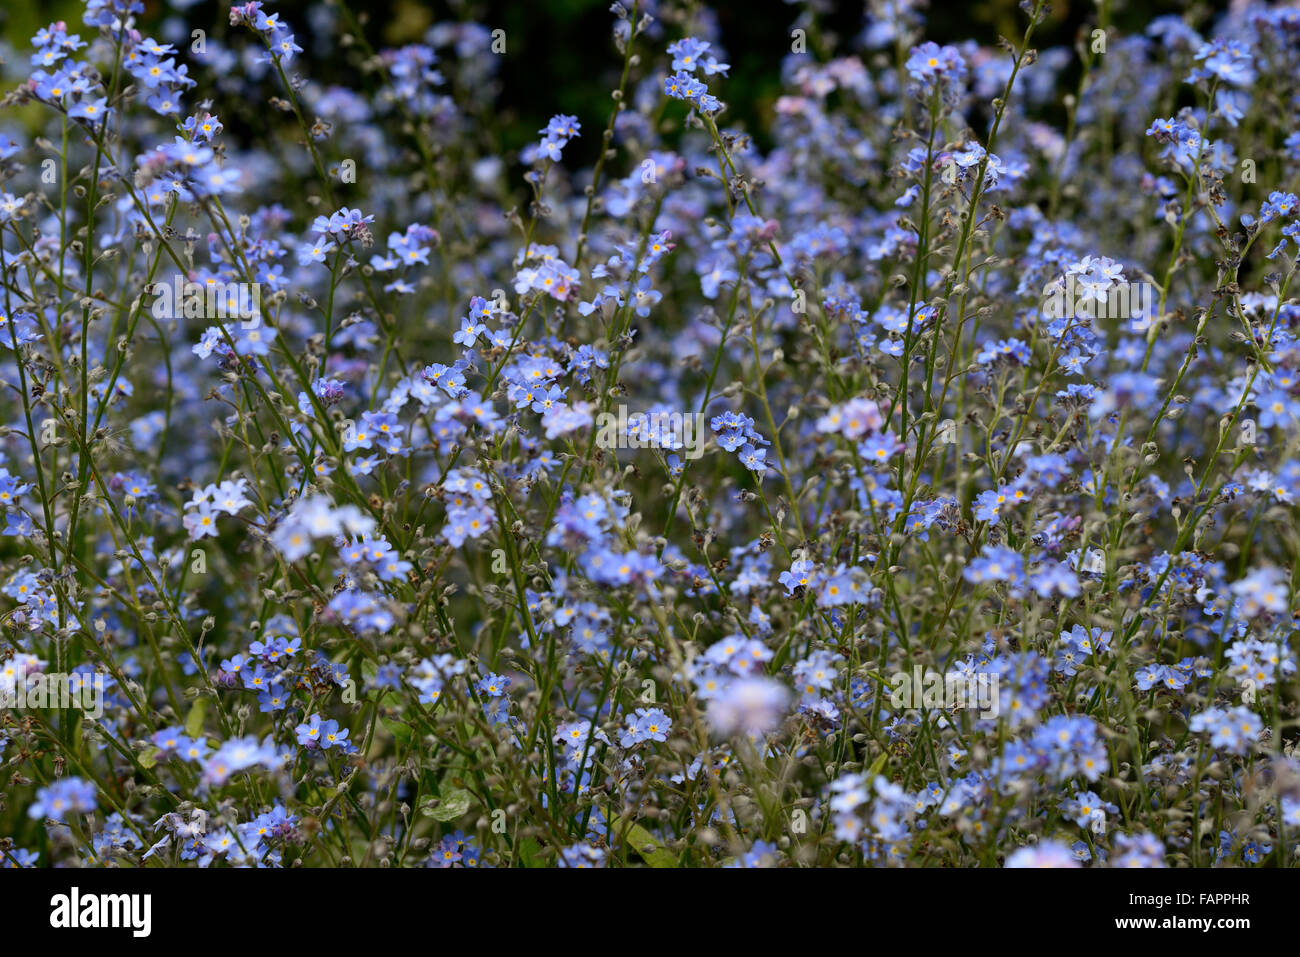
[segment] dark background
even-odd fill
[[[610,91],[616,87],[622,58],[612,44],[610,0],[544,0],[537,2],[500,2],[496,0],[347,0],[352,11],[363,19],[368,40],[377,49],[418,41],[429,26],[442,20],[471,21],[506,30],[507,55],[501,58],[495,132],[508,152],[530,143],[550,116],[560,112],[577,114],[589,134],[605,126],[610,110]],[[771,107],[780,91],[780,62],[790,49],[790,29],[810,5],[779,0],[721,0],[708,6],[715,13],[731,72],[712,83],[728,106],[725,123],[754,133],[761,149],[770,146],[764,134]],[[971,3],[942,1],[926,9],[925,38],[942,43],[971,39],[993,45],[1001,35],[1018,42],[1027,19],[1014,0],[981,0]],[[320,81],[358,86],[354,57],[324,54],[311,40],[309,10],[321,0],[268,0],[266,8],[282,12],[304,50],[294,68]],[[5,0],[0,19],[4,36],[23,53],[36,29],[55,19],[64,19],[86,38],[79,0]],[[816,48],[840,54],[858,51],[866,8],[862,0],[837,3],[823,1],[824,11],[814,13]],[[1194,24],[1203,29],[1211,12],[1225,8],[1227,3],[1106,0],[1108,20],[1120,33],[1134,33],[1160,14],[1192,12]],[[1051,0],[1051,15],[1035,36],[1035,47],[1073,46],[1082,31],[1092,29],[1099,20],[1099,5],[1091,0]],[[163,16],[174,15],[219,35],[225,32],[230,3],[206,0],[178,13],[156,0],[145,0],[145,14],[139,19],[142,33],[155,32]],[[593,163],[598,139],[588,134],[565,149],[565,164],[576,169]],[[227,138],[255,132],[227,125]],[[676,38],[678,30],[669,26],[663,45]]]

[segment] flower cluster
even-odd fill
[[[746,89],[711,10],[674,0],[612,5],[611,51],[582,52],[620,84],[598,113],[564,96],[501,130],[495,119],[515,39],[469,19],[375,29],[343,0],[295,14],[252,0],[212,23],[203,5],[88,0],[79,27],[57,21],[0,49],[11,111],[0,125],[0,817],[0,865],[257,867],[1296,866],[1300,861],[1295,510],[1300,499],[1300,17],[1259,1],[1174,17],[1078,46],[1041,0],[1029,0],[1018,39],[932,43],[922,3],[870,2],[861,30],[831,37],[805,12],[782,39],[775,97]]]

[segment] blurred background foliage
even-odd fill
[[[576,114],[589,132],[603,127],[610,111],[610,90],[616,87],[621,60],[611,41],[610,0],[541,0],[534,2],[487,0],[345,0],[362,21],[369,42],[377,48],[416,42],[434,22],[470,20],[506,31],[507,53],[501,64],[496,136],[507,150],[519,150],[557,112]],[[721,0],[707,5],[715,14],[731,71],[716,90],[729,107],[724,122],[753,132],[761,149],[770,145],[762,134],[780,89],[780,63],[790,49],[790,31],[797,21],[809,24],[810,51],[842,53],[855,49],[865,22],[864,2],[789,3],[784,0]],[[1199,27],[1223,4],[1174,0],[1102,0],[1051,0],[1052,14],[1035,39],[1039,49],[1082,42],[1103,15],[1121,33],[1134,31],[1159,14],[1188,12]],[[969,4],[938,0],[926,10],[926,38],[942,43],[971,39],[993,45],[999,36],[1018,39],[1026,22],[1016,0],[980,0]],[[356,85],[355,60],[312,42],[312,9],[330,5],[331,0],[268,0],[267,7],[282,12],[305,49],[296,70],[322,82]],[[81,0],[4,0],[0,15],[0,35],[21,54],[38,27],[59,18],[81,26]],[[163,0],[146,0],[140,30],[161,39],[168,16],[221,37],[226,32],[229,1],[202,0],[181,10]],[[575,142],[565,155],[565,164],[577,168],[594,162],[597,140],[592,135]],[[228,125],[227,136],[240,137],[239,125]],[[670,26],[669,39],[681,31]]]

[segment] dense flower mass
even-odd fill
[[[929,42],[921,3],[871,0],[860,32],[830,39],[806,12],[779,38],[781,89],[759,130],[742,128],[731,108],[749,98],[712,11],[676,0],[616,0],[610,50],[581,52],[618,86],[607,113],[530,120],[522,149],[505,153],[487,126],[513,40],[488,23],[436,22],[416,41],[385,49],[343,1],[316,5],[302,23],[254,0],[203,23],[188,2],[154,20],[139,0],[88,0],[83,18],[5,40],[6,99],[0,121],[0,862],[5,866],[920,866],[1059,867],[1296,866],[1300,859],[1295,508],[1300,497],[1300,13],[1253,2],[1211,20],[1163,16],[1130,33],[1102,19],[1076,47],[1035,47],[1051,23],[1043,0],[1021,3],[1020,37],[998,44]],[[346,66],[347,86],[312,78],[322,55]]]

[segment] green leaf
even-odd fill
[[[634,823],[626,828],[625,839],[627,846],[640,857],[650,868],[676,868],[678,864],[676,857],[663,846],[657,839],[641,826]],[[623,831],[625,824],[618,818],[613,818],[611,822],[610,834],[617,834]]]
[[[413,734],[413,728],[408,724],[398,720],[381,715],[380,720],[381,724],[397,739],[403,743],[409,742]]]
[[[155,748],[143,753],[138,760],[139,765],[145,769],[149,769],[156,766],[158,758],[161,754],[160,750]]]
[[[441,822],[448,822],[459,818],[465,814],[470,808],[472,797],[470,793],[462,789],[452,789],[445,792],[437,806],[424,809],[424,813]]]
[[[520,863],[527,868],[538,866],[537,856],[542,849],[540,842],[532,838],[526,838],[520,842],[518,851]]]
[[[872,778],[881,772],[888,756],[888,752],[882,752],[872,763],[867,772],[868,776]]]
[[[195,701],[186,719],[185,726],[187,735],[192,739],[197,739],[201,737],[205,718],[208,709],[209,701],[208,697],[200,696]]]

